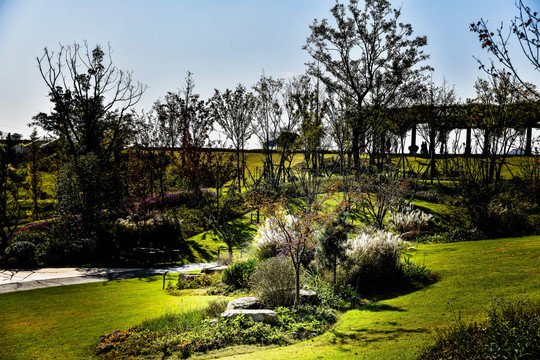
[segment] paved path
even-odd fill
[[[160,268],[57,268],[47,268],[31,270],[0,270],[0,293],[3,293],[49,287],[91,282],[106,281],[141,277],[145,277],[162,274],[166,272],[172,273],[199,270],[210,267],[214,267],[218,264],[214,262],[212,263],[194,263],[185,265]]]

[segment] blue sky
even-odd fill
[[[301,48],[309,34],[309,26],[315,18],[327,18],[335,0],[178,0],[174,1],[108,0],[79,1],[55,0],[0,0],[0,131],[28,134],[32,131],[26,125],[37,112],[49,112],[52,106],[47,97],[47,90],[37,69],[36,57],[41,55],[45,46],[52,50],[58,49],[58,43],[69,44],[86,40],[90,45],[110,43],[113,50],[113,61],[118,68],[133,71],[133,78],[149,86],[137,109],[149,109],[154,101],[169,91],[176,91],[181,87],[187,71],[193,72],[197,91],[205,98],[211,96],[214,89],[234,88],[239,82],[249,87],[257,81],[262,71],[274,77],[284,77],[304,73],[309,56]],[[425,50],[432,57],[427,63],[435,68],[434,80],[439,83],[445,78],[450,85],[454,85],[461,99],[474,96],[473,84],[477,77],[483,76],[473,56],[486,57],[474,34],[469,32],[468,24],[481,18],[488,19],[491,26],[498,26],[502,20],[507,25],[516,12],[513,0],[392,0],[393,6],[402,8],[402,21],[412,24],[416,35],[428,35],[428,45]],[[538,83],[537,74],[525,63],[521,67],[531,81]],[[540,10],[540,0],[528,0],[527,5]]]

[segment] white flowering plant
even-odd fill
[[[388,224],[388,228],[394,232],[403,233],[414,231],[423,231],[429,226],[429,222],[434,218],[433,215],[426,213],[419,209],[415,209],[411,206],[405,206],[402,211],[391,213]]]

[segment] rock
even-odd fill
[[[228,310],[222,313],[220,317],[227,319],[234,319],[241,314],[252,319],[252,320],[256,322],[273,323],[277,320],[277,313],[274,311],[266,309],[245,309],[243,310]]]
[[[300,289],[299,294],[301,303],[306,303],[308,304],[315,305],[319,303],[319,299],[318,295],[315,291],[311,290]]]
[[[256,297],[242,297],[237,299],[229,301],[227,306],[227,310],[253,309],[260,309],[261,305],[260,300]]]
[[[202,273],[211,274],[217,272],[221,272],[228,268],[228,266],[216,266],[218,267],[204,268],[202,271]]]

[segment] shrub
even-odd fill
[[[214,286],[219,281],[221,277],[221,273],[215,273],[211,274],[201,274],[200,276],[186,279],[185,280],[181,280],[179,275],[179,280],[176,286],[176,290],[192,289],[203,288]]]
[[[36,245],[28,241],[17,241],[10,244],[5,250],[5,257],[10,265],[18,267],[31,267],[36,265]]]
[[[210,301],[205,309],[205,316],[208,318],[216,318],[220,316],[226,309],[229,301],[223,298],[220,298],[215,300]]]
[[[456,229],[448,233],[448,241],[451,242],[474,241],[486,239],[486,235],[476,228],[470,229]]]
[[[400,237],[392,233],[381,231],[377,231],[372,233],[363,233],[349,240],[349,248],[347,251],[347,259],[346,282],[352,285],[357,291],[377,289],[381,285],[394,280],[395,276],[399,274],[402,247]]]
[[[121,343],[126,341],[132,334],[136,333],[136,329],[137,328],[133,327],[127,330],[118,329],[110,333],[101,336],[100,340],[98,344],[97,349],[98,353],[105,352],[109,351]]]
[[[258,264],[258,260],[253,259],[245,261],[241,262],[238,262],[230,266],[223,272],[222,281],[227,285],[229,285],[237,289],[241,289],[249,287],[249,280],[251,276]]]
[[[400,212],[392,213],[389,220],[388,227],[393,231],[400,233],[405,233],[413,231],[420,231],[424,230],[428,227],[429,223],[433,218],[433,215],[424,212],[418,209],[415,209],[411,206],[407,206]]]
[[[295,271],[292,263],[289,258],[283,257],[276,257],[265,260],[258,265],[251,278],[251,286],[256,296],[260,299],[262,303],[271,308],[281,306],[290,306],[294,301],[295,275]]]
[[[187,205],[188,207],[199,208],[209,202],[212,202],[216,196],[215,192],[209,189],[202,189],[200,193],[198,194],[192,191],[180,191],[172,193],[167,193],[162,197],[159,195],[152,196],[142,200],[137,205],[135,209],[138,212],[144,212],[183,205]]]
[[[45,233],[33,231],[26,231],[22,232],[17,232],[12,241],[13,242],[18,242],[23,241],[30,242],[37,246],[38,245],[43,243],[47,241],[47,234]]]
[[[353,308],[360,304],[361,300],[356,291],[349,285],[335,285],[329,281],[326,281],[322,276],[311,274],[307,271],[304,281],[304,288],[308,290],[312,290],[316,292],[320,301],[320,306],[322,307],[339,310],[344,310]]]
[[[337,316],[335,311],[327,307],[322,306],[300,305],[295,309],[284,307],[280,307],[275,310],[278,314],[277,323],[281,330],[290,333],[294,339],[306,339],[321,334],[331,325],[336,322]]]
[[[431,271],[424,264],[420,265],[414,260],[412,260],[410,256],[406,256],[401,264],[401,271],[405,281],[409,284],[416,285],[425,285],[431,283],[435,278]]]
[[[282,344],[287,342],[286,334],[279,331],[277,327],[273,327],[268,324],[258,323],[247,317],[240,315],[234,319],[215,322],[203,322],[194,329],[181,332],[174,330],[163,333],[145,331],[129,337],[126,341],[119,344],[108,353],[99,355],[109,358],[137,358],[143,355],[160,355],[161,359],[174,354],[179,358],[186,358],[197,352],[204,352],[221,348],[231,345],[242,345],[259,344],[263,345],[274,344]],[[98,349],[98,353],[103,352]]]
[[[125,250],[137,247],[145,247],[168,248],[170,249],[182,247],[183,243],[183,239],[180,220],[165,213],[156,211],[151,213],[147,218],[140,218],[137,214],[133,214],[123,219],[121,218],[117,219],[113,227],[113,233],[117,243],[120,248]]]
[[[483,227],[483,230],[491,237],[517,236],[530,234],[534,230],[527,213],[530,205],[517,199],[505,194],[506,195],[500,195],[488,205],[488,216],[486,222]]]
[[[494,303],[488,313],[488,320],[479,324],[475,323],[467,324],[460,320],[448,329],[440,332],[437,336],[435,344],[423,351],[420,360],[444,359],[540,359],[540,304],[531,305],[525,300],[519,300],[515,302],[506,302],[501,299]]]

